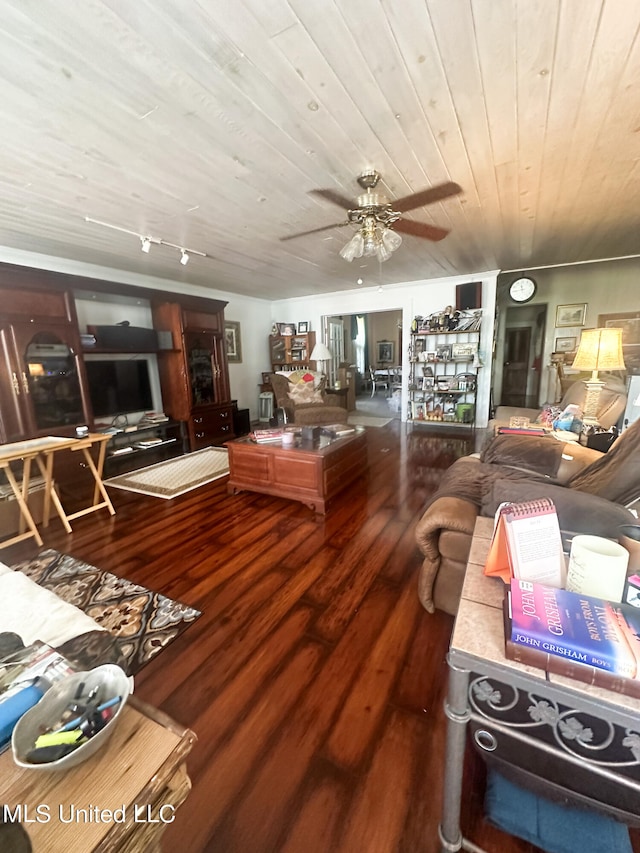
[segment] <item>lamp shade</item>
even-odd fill
[[[622,330],[615,328],[599,328],[582,331],[579,347],[574,361],[572,365],[574,369],[586,371],[591,370],[596,374],[600,370],[608,371],[625,370],[625,365],[622,350]]]
[[[317,342],[314,347],[310,357],[314,361],[326,361],[332,359],[332,354],[328,347],[322,342]]]

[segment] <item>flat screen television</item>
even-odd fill
[[[144,360],[125,360],[105,359],[93,361],[85,361],[91,402],[94,416],[99,417],[142,411],[150,411],[153,407],[148,362]]]

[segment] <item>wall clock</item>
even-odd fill
[[[522,277],[513,281],[509,289],[509,296],[514,302],[521,303],[525,303],[531,300],[535,295],[537,288],[535,281],[529,277]]]

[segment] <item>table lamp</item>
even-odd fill
[[[608,371],[625,370],[625,365],[622,350],[622,329],[614,328],[597,328],[583,331],[576,356],[572,365],[574,369],[585,371],[592,370],[592,377],[585,382],[587,389],[583,410],[583,422],[588,425],[597,423],[597,413],[600,394],[605,383],[598,378],[598,370]]]
[[[326,374],[325,362],[329,361],[333,358],[331,351],[323,342],[317,342],[313,349],[310,357],[312,361],[320,362],[320,371],[324,374]]]

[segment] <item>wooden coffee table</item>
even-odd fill
[[[302,442],[297,437],[295,446],[283,448],[281,444],[257,444],[247,437],[228,442],[230,477],[227,488],[231,495],[244,490],[254,491],[302,502],[319,514],[325,514],[329,501],[354,480],[367,471],[367,446],[365,432],[362,428],[353,434],[335,439],[324,437],[312,444]]]

